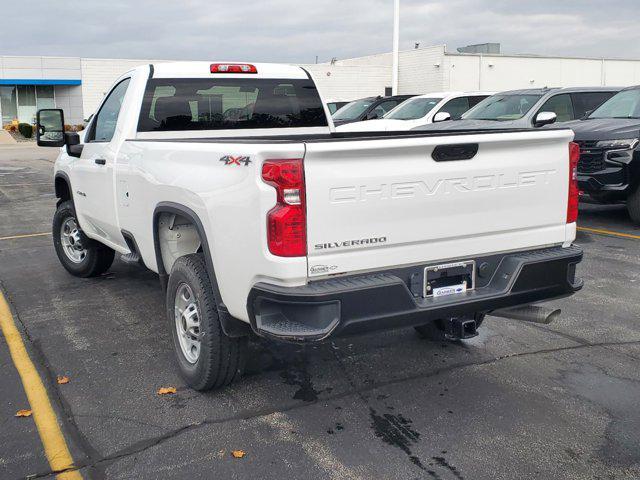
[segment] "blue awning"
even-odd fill
[[[82,84],[81,80],[69,79],[0,79],[0,85],[80,85]]]

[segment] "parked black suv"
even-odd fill
[[[380,118],[389,111],[401,103],[416,95],[398,95],[384,97],[380,96],[376,97],[369,97],[353,101],[344,106],[335,112],[332,117],[335,126],[359,121],[370,120]]]
[[[578,182],[581,190],[600,203],[626,203],[631,218],[634,223],[640,226],[640,86],[625,88],[580,121],[568,122],[562,125],[573,129],[575,133],[575,141],[580,145],[581,153],[578,169]]]

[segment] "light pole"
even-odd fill
[[[400,0],[394,0],[394,13],[393,36],[393,50],[392,55],[393,59],[392,74],[392,94],[397,96],[398,92],[399,61],[399,24],[400,4]]]

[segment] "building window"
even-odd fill
[[[0,86],[0,107],[1,121],[2,125],[10,123],[17,118],[17,107],[16,86]]]
[[[54,90],[54,85],[8,85],[6,86],[0,86],[0,107],[1,125],[9,124],[16,120],[20,122],[34,124],[37,110],[49,108],[56,108]]]
[[[42,109],[46,109],[55,108],[54,89],[53,85],[37,85],[36,88],[36,102],[38,110]]]
[[[17,85],[18,93],[18,118],[19,122],[32,124],[35,123],[35,118],[37,109],[36,106],[36,100],[35,85]]]

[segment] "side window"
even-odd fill
[[[94,120],[94,124],[91,137],[88,141],[104,142],[108,142],[112,139],[114,135],[119,114],[130,79],[125,79],[115,86],[109,94],[96,116]]]
[[[389,101],[381,102],[380,104],[375,107],[373,111],[377,113],[378,117],[378,118],[382,118],[385,114],[396,106],[397,106],[399,102],[395,100],[391,100]]]
[[[459,97],[451,100],[446,103],[438,112],[446,112],[451,115],[451,119],[455,120],[460,119],[462,115],[470,108],[469,101],[468,97]]]
[[[554,112],[557,116],[557,122],[565,122],[574,119],[573,106],[570,94],[560,94],[552,97],[545,102],[542,107],[537,110],[536,115],[541,112]]]
[[[487,96],[489,95],[483,95],[479,96],[475,96],[467,97],[469,102],[469,108],[472,108],[483,100],[489,97]]]
[[[613,96],[616,92],[580,92],[571,94],[574,110],[575,118],[578,119],[584,117],[586,113],[594,110],[607,100]]]

